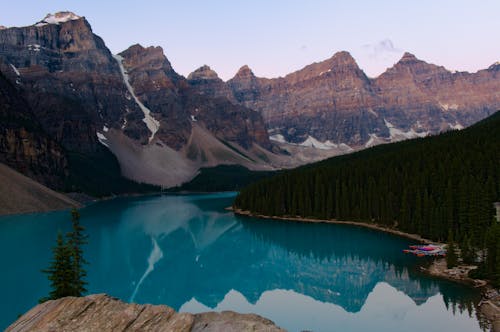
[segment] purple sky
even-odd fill
[[[242,1],[233,0],[133,1],[126,0],[118,1],[89,0],[83,1],[53,0],[49,1],[29,0],[25,1],[1,1],[0,6],[0,25],[11,26],[31,25],[50,12],[69,10],[86,17],[96,34],[101,36],[114,54],[133,44],[162,46],[176,71],[185,76],[203,64],[208,64],[225,80],[231,78],[242,65],[248,64],[257,76],[268,77],[283,76],[308,64],[324,60],[341,50],[349,51],[368,75],[374,77],[397,62],[405,50],[428,62],[442,65],[451,70],[478,71],[500,60],[500,43],[498,37],[500,33],[500,0],[421,0],[417,1],[391,0],[338,1],[334,0],[264,0]]]

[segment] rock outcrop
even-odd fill
[[[187,80],[175,72],[160,48],[145,48],[139,45],[135,45],[119,54],[123,59],[123,64],[128,72],[130,83],[138,97],[151,111],[161,124],[157,136],[163,142],[175,150],[179,150],[186,145],[191,134],[191,127],[194,122],[205,127],[218,138],[225,141],[233,142],[246,149],[250,149],[254,143],[267,149],[271,148],[265,125],[260,114],[233,102],[231,90],[208,66],[204,66],[190,75]]]
[[[330,145],[344,143],[356,148],[365,147],[384,142],[424,136],[451,129],[459,129],[485,118],[500,108],[500,88],[499,63],[476,73],[451,72],[442,67],[427,63],[406,52],[399,62],[375,79],[368,78],[347,52],[339,52],[329,59],[306,67],[282,78],[266,79],[255,77],[248,67],[242,67],[234,77],[227,82],[238,102],[250,108],[260,111],[270,129],[270,134],[279,140],[307,145],[311,139]]]
[[[40,124],[36,119],[30,107],[20,95],[14,86],[0,73],[0,161],[6,164],[24,174],[40,182],[53,188],[62,188],[64,182],[64,178],[68,172],[68,162],[64,152],[60,145],[52,139],[45,133]]]
[[[230,88],[223,80],[219,78],[216,72],[212,70],[208,65],[204,65],[188,75],[187,79],[189,83],[197,93],[208,96],[214,98],[225,98],[233,103],[237,102],[236,101]]]
[[[80,159],[91,159],[95,155],[103,155],[103,149],[110,149],[118,158],[123,174],[131,175],[123,169],[132,170],[139,163],[148,163],[133,173],[130,179],[166,186],[176,185],[190,179],[201,166],[214,166],[221,163],[241,163],[256,159],[246,157],[246,150],[263,149],[269,153],[272,148],[262,116],[258,113],[228,100],[233,93],[218,77],[228,96],[211,97],[190,85],[186,79],[176,73],[160,47],[145,48],[135,45],[113,57],[101,38],[95,35],[86,19],[70,12],[47,15],[43,20],[30,27],[0,29],[0,70],[10,82],[30,113],[30,121],[38,124],[52,143],[63,148],[66,153],[78,154]],[[198,127],[220,146],[214,147],[193,140],[193,127]],[[1,150],[13,150],[8,144],[17,144],[26,139],[26,135],[8,132],[10,141],[0,142]],[[59,174],[60,185],[66,171],[63,165],[52,165],[52,171]],[[28,167],[29,162],[24,159],[16,158],[22,162],[8,164],[20,170]],[[145,158],[149,150],[155,150],[156,145],[166,150],[154,152],[161,157]],[[171,172],[176,181],[160,180],[166,173]],[[154,171],[152,176],[140,176],[137,171]],[[13,158],[0,156],[0,160],[7,162]],[[50,145],[42,149],[58,151]],[[260,168],[266,161],[254,162]],[[198,78],[203,81],[203,73]]]
[[[255,331],[280,332],[285,331],[278,327],[271,321],[254,314],[240,314],[228,311],[217,313],[213,312],[197,314],[178,313],[168,306],[162,305],[148,305],[128,304],[103,294],[98,294],[80,298],[68,297],[43,303],[38,305],[22,316],[7,329],[8,332],[47,331],[73,332],[84,331],[184,331],[208,331]]]
[[[32,109],[35,116],[47,133],[67,149],[86,153],[96,151],[99,143],[95,132],[105,126],[119,128],[127,117],[127,128],[138,127],[142,129],[143,134],[135,136],[138,140],[147,136],[145,125],[140,121],[132,120],[143,114],[138,106],[131,100],[120,74],[118,65],[101,38],[95,35],[86,19],[71,13],[64,12],[48,16],[37,24],[25,27],[0,30],[0,69],[17,87]]]
[[[110,151],[117,157],[123,174],[134,180],[168,187],[187,181],[195,175],[199,168],[225,164],[238,164],[254,169],[271,169],[290,167],[386,142],[425,136],[446,130],[463,128],[491,114],[500,108],[500,67],[498,63],[476,73],[452,73],[444,68],[421,61],[407,52],[399,62],[375,79],[368,78],[348,52],[340,52],[325,61],[314,63],[284,77],[269,79],[256,77],[248,66],[243,66],[231,80],[224,83],[209,66],[203,66],[185,78],[176,73],[160,47],[132,46],[118,55],[112,56],[101,38],[95,35],[86,19],[69,12],[48,15],[41,21],[29,27],[0,29],[0,72],[10,81],[14,97],[3,102],[7,105],[12,98],[22,101],[25,116],[46,135],[38,139],[25,130],[2,127],[0,142],[1,160],[52,187],[61,186],[66,170],[65,154],[76,154],[84,160]],[[32,169],[44,170],[39,178]]]

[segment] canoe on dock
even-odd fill
[[[446,251],[443,246],[430,244],[426,244],[424,245],[410,245],[409,248],[411,249],[404,249],[403,252],[405,253],[409,253],[415,255],[419,257],[432,256],[442,256],[440,257],[446,256]]]

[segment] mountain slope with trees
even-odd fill
[[[297,216],[327,219],[362,221],[396,228],[406,232],[417,233],[432,240],[447,241],[451,236],[461,248],[463,261],[470,262],[477,260],[478,254],[482,254],[482,273],[500,284],[500,235],[500,224],[495,221],[493,202],[500,201],[500,111],[492,116],[465,130],[450,132],[436,136],[375,147],[353,154],[341,156],[279,174],[250,185],[241,191],[234,203],[235,208],[271,216]]]

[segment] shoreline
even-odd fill
[[[478,267],[472,266],[460,265],[451,269],[447,269],[445,258],[435,259],[428,268],[421,268],[421,271],[431,276],[467,285],[481,290],[481,299],[476,309],[488,320],[491,325],[491,331],[496,332],[500,332],[500,293],[484,280],[468,278],[468,273]],[[250,211],[229,207],[225,210],[231,211],[236,215],[247,217],[252,217],[262,219],[267,219],[307,223],[316,223],[348,225],[367,228],[395,235],[424,243],[444,245],[441,243],[437,242],[421,237],[420,235],[403,232],[392,228],[386,227],[376,224],[371,224],[363,222],[347,221],[341,221],[333,219],[321,219],[307,218],[296,216],[295,217],[289,216],[284,217],[276,216],[270,216],[253,213]]]
[[[408,233],[392,228],[387,227],[377,224],[372,224],[363,222],[349,221],[342,221],[334,219],[323,219],[307,218],[296,216],[295,217],[289,216],[282,217],[278,216],[269,216],[260,214],[256,214],[246,210],[236,209],[229,207],[225,210],[231,211],[236,215],[259,218],[262,219],[271,219],[276,220],[309,223],[340,224],[338,225],[349,225],[367,228],[395,235],[417,241],[421,243],[427,243],[431,244],[444,245],[443,243],[432,241],[428,239],[424,238],[417,234]]]

